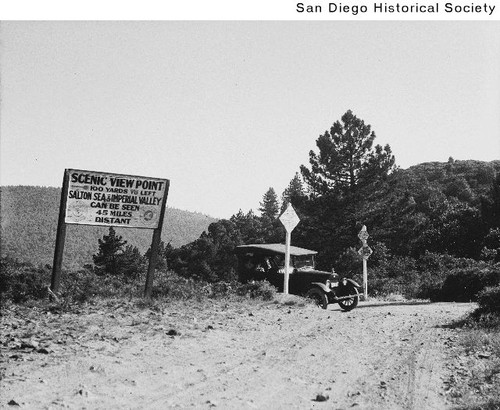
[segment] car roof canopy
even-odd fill
[[[238,246],[234,249],[236,254],[243,254],[251,252],[257,254],[277,254],[284,255],[286,252],[286,245],[277,243],[275,244],[251,244]],[[294,246],[290,246],[290,255],[294,256],[313,255],[318,253],[312,250],[307,249]]]

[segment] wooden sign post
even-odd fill
[[[358,235],[358,236],[362,243],[362,247],[357,252],[362,256],[363,260],[363,300],[368,300],[367,267],[367,261],[373,252],[371,248],[367,244],[367,240],[369,236],[367,229],[365,225],[364,224]]]
[[[65,238],[67,224],[154,229],[150,258],[144,294],[146,298],[151,296],[154,268],[155,270],[170,181],[166,179],[155,178],[71,169],[65,169],[60,204],[58,224],[51,280],[51,289],[55,294],[59,290]]]
[[[288,287],[289,279],[290,253],[291,237],[291,233],[300,221],[300,220],[293,207],[290,203],[289,203],[286,209],[280,217],[279,219],[284,226],[286,230],[285,270],[284,279],[284,287],[283,294],[289,294]]]

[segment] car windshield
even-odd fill
[[[294,262],[295,268],[300,270],[303,269],[314,269],[314,256],[312,255],[304,255],[302,256],[296,256]]]
[[[301,256],[292,256],[290,259],[290,268],[292,269],[305,270],[310,269],[314,269],[314,255],[303,255]],[[281,256],[276,256],[274,260],[276,265],[282,270],[285,265],[285,255],[279,255]]]

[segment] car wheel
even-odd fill
[[[314,287],[309,290],[306,294],[306,298],[312,299],[316,304],[324,309],[327,309],[328,304],[328,300],[326,294],[320,289],[316,287]]]
[[[358,304],[359,300],[359,296],[358,291],[355,286],[348,286],[345,290],[345,291],[345,296],[352,295],[356,295],[351,298],[347,299],[339,300],[338,303],[341,308],[345,311],[349,311],[354,309]],[[344,295],[340,295],[340,296],[344,296]]]

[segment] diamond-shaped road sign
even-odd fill
[[[368,233],[365,225],[363,225],[363,226],[359,233],[358,234],[358,238],[363,242],[364,242],[368,239],[369,235]]]
[[[371,255],[373,253],[372,249],[368,246],[363,246],[358,250],[358,254],[362,256],[363,258],[368,259]]]
[[[289,203],[286,209],[283,213],[279,218],[281,222],[284,226],[287,232],[291,232],[297,225],[300,221],[300,220],[294,209],[290,203]]]

